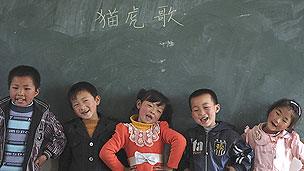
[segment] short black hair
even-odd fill
[[[153,102],[159,102],[160,107],[162,105],[167,105],[169,103],[169,99],[164,95],[158,91],[153,89],[145,90],[146,89],[142,89],[138,92],[137,96],[137,100]]]
[[[211,97],[212,101],[216,104],[218,104],[218,101],[216,93],[213,90],[204,88],[203,89],[199,89],[193,92],[189,97],[188,102],[190,109],[191,111],[191,102],[192,98],[205,94],[209,94]]]
[[[150,90],[142,89],[138,92],[137,96],[137,100],[136,101],[140,100],[141,102],[146,101],[153,102],[151,103],[158,102],[159,102],[159,106],[165,105],[165,108],[159,120],[162,121],[167,121],[171,126],[171,122],[173,110],[169,100],[167,97],[160,92],[154,89],[148,89]],[[138,114],[138,110],[135,103],[135,105],[132,109],[131,114]]]
[[[9,72],[8,79],[8,86],[9,88],[14,77],[22,77],[27,76],[31,77],[32,80],[34,84],[36,89],[39,89],[40,87],[40,79],[41,81],[40,75],[38,71],[38,70],[31,66],[24,65],[20,65],[14,68]]]
[[[78,82],[72,85],[69,90],[67,95],[69,103],[71,104],[71,99],[76,97],[77,93],[79,93],[81,91],[86,91],[90,93],[94,98],[97,96],[98,96],[98,92],[95,86],[90,83],[85,81],[80,81],[82,82]]]
[[[267,115],[274,109],[280,107],[287,107],[291,110],[293,111],[293,115],[290,125],[287,130],[289,132],[291,132],[293,130],[296,123],[300,118],[302,113],[302,110],[300,105],[294,100],[286,98],[282,98],[270,105],[269,109],[268,107]]]

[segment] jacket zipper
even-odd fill
[[[1,145],[1,155],[0,153],[1,157],[0,166],[4,165],[3,164],[4,158],[5,147],[6,139],[6,120],[4,115],[3,122],[3,143]],[[5,116],[5,113],[4,114]]]
[[[208,154],[209,156],[208,151],[208,132],[206,132],[205,148],[205,171],[208,171]]]

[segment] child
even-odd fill
[[[59,171],[95,171],[110,170],[102,161],[98,156],[101,147],[107,140],[111,138],[115,128],[116,122],[113,121],[107,118],[102,114],[97,111],[97,108],[100,103],[101,98],[98,94],[97,89],[91,84],[87,82],[78,82],[71,86],[68,92],[68,96],[69,102],[77,118],[70,121],[65,124],[65,133],[67,137],[67,145],[59,161]]]
[[[56,119],[53,113],[49,112],[49,105],[36,98],[39,94],[40,80],[40,74],[36,69],[30,66],[21,65],[16,67],[10,71],[8,78],[9,96],[0,101],[0,164],[1,162],[0,171],[5,170],[39,170],[48,158],[55,158],[59,156],[63,150],[66,142],[62,126]]]
[[[216,115],[220,110],[220,105],[218,102],[215,92],[209,89],[198,89],[191,94],[189,98],[189,104],[193,119],[198,124],[195,128],[191,128],[186,132],[187,145],[182,162],[181,170],[202,171],[212,171],[235,170],[239,171],[246,170],[250,170],[253,156],[252,149],[243,141],[241,136],[235,131],[234,131],[232,126],[222,121],[216,121]]]
[[[131,123],[121,123],[117,125],[115,133],[112,137],[102,148],[99,155],[102,160],[113,170],[118,171],[123,171],[124,167],[117,159],[115,153],[122,148],[126,151],[130,167],[131,170],[146,171],[150,171],[160,169],[172,170],[173,168],[177,168],[186,144],[186,142],[183,136],[177,132],[169,128],[167,121],[158,121],[162,115],[168,115],[170,114],[165,112],[170,108],[168,99],[158,91],[152,89],[150,90],[141,90],[138,94],[136,104],[138,114],[130,116]],[[165,143],[170,144],[171,146],[171,151],[166,167],[163,163],[163,152]]]
[[[299,135],[293,130],[294,126],[300,117],[301,115],[301,107],[296,101],[288,99],[281,99],[271,105],[268,111],[268,115],[267,122],[254,126],[252,129],[246,128],[243,136],[247,142],[254,150],[255,154],[254,165],[253,169],[256,171],[273,171],[271,170],[284,171],[289,170],[291,162],[294,157],[300,160],[304,164],[304,144],[300,140]],[[301,170],[304,171],[304,166],[303,166]]]

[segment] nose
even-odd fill
[[[274,123],[277,124],[279,124],[281,122],[281,118],[276,118],[275,120],[274,118]]]
[[[84,111],[85,109],[85,105],[83,104],[79,104],[79,107],[80,111]]]
[[[19,88],[17,91],[17,95],[21,95],[19,96],[24,95],[24,92],[22,88]]]
[[[154,106],[153,108],[152,106],[151,113],[155,114],[157,110],[158,109]]]
[[[203,116],[204,114],[203,110],[199,109],[198,110],[198,114],[199,116]]]

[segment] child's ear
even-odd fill
[[[220,110],[220,104],[217,104],[216,107],[216,112],[217,114]]]
[[[141,100],[137,100],[136,102],[136,106],[138,110],[141,106]]]
[[[37,97],[38,96],[40,92],[40,88],[37,88],[35,92],[35,96],[33,97]]]
[[[95,98],[96,104],[99,105],[101,101],[101,96],[97,95]]]

